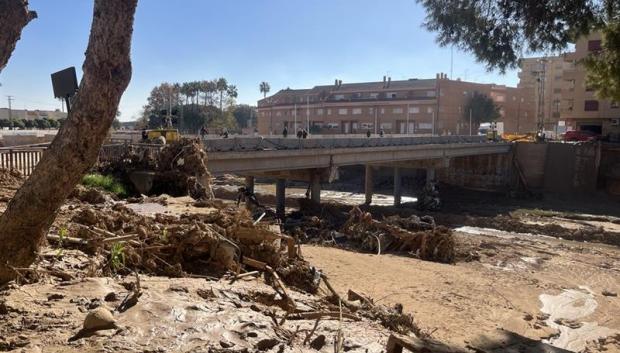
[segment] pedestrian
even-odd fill
[[[203,139],[205,138],[208,133],[208,132],[205,126],[203,125],[200,130],[200,134]]]
[[[297,135],[296,133],[298,139],[301,139],[303,135],[302,129],[300,127],[297,131]]]
[[[146,142],[148,139],[148,133],[146,129],[143,129],[141,133],[142,138],[142,142]]]
[[[382,128],[380,131],[380,137],[383,137],[384,135],[384,131]]]
[[[286,126],[284,126],[282,133],[283,137],[286,138],[287,138],[288,132],[288,130]]]
[[[371,133],[369,129],[368,129],[366,133],[367,138],[370,138],[371,137]]]
[[[305,128],[304,130],[303,128],[302,133],[302,138],[305,139],[308,137],[308,133]]]

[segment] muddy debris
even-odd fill
[[[374,219],[371,213],[363,211],[357,206],[350,208],[348,215],[337,205],[328,204],[322,205],[314,205],[306,200],[300,199],[300,212],[287,220],[284,225],[284,229],[301,242],[340,247],[380,254],[388,252],[399,253],[407,253],[420,259],[445,263],[452,263],[456,260],[455,240],[451,229],[436,225],[433,217],[412,215],[408,217],[402,217],[395,215],[378,220]]]
[[[124,148],[121,157],[100,163],[97,168],[101,173],[114,175],[128,185],[131,185],[130,176],[133,172],[140,171],[153,172],[153,184],[149,193],[154,195],[167,194],[174,196],[180,196],[189,195],[198,200],[203,199],[213,199],[213,192],[211,188],[211,176],[207,168],[207,156],[202,143],[199,139],[182,138],[167,145],[148,148],[140,148],[133,146]]]

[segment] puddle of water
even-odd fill
[[[581,326],[577,328],[572,328],[556,323],[555,320],[562,319],[576,321],[589,315],[595,312],[598,304],[594,298],[594,293],[588,288],[580,285],[579,289],[568,289],[557,295],[542,294],[538,297],[542,303],[541,312],[550,315],[546,322],[548,326],[559,331],[559,335],[544,341],[556,347],[576,352],[580,352],[585,349],[587,342],[610,336],[619,332],[606,327],[600,326],[595,322],[581,322]]]

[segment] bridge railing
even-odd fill
[[[204,142],[205,147],[208,152],[216,152],[270,150],[305,149],[348,148],[377,147],[390,146],[404,146],[426,144],[472,143],[481,143],[486,141],[486,136],[463,136],[454,135],[450,136],[417,136],[395,137],[390,136],[380,137],[322,138],[317,138],[299,139],[295,137],[284,138],[280,137],[236,137],[213,139],[205,139]]]

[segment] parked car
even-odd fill
[[[601,138],[601,135],[595,132],[584,130],[576,130],[572,131],[567,131],[567,132],[563,134],[562,139],[565,141],[590,141],[597,140]]]

